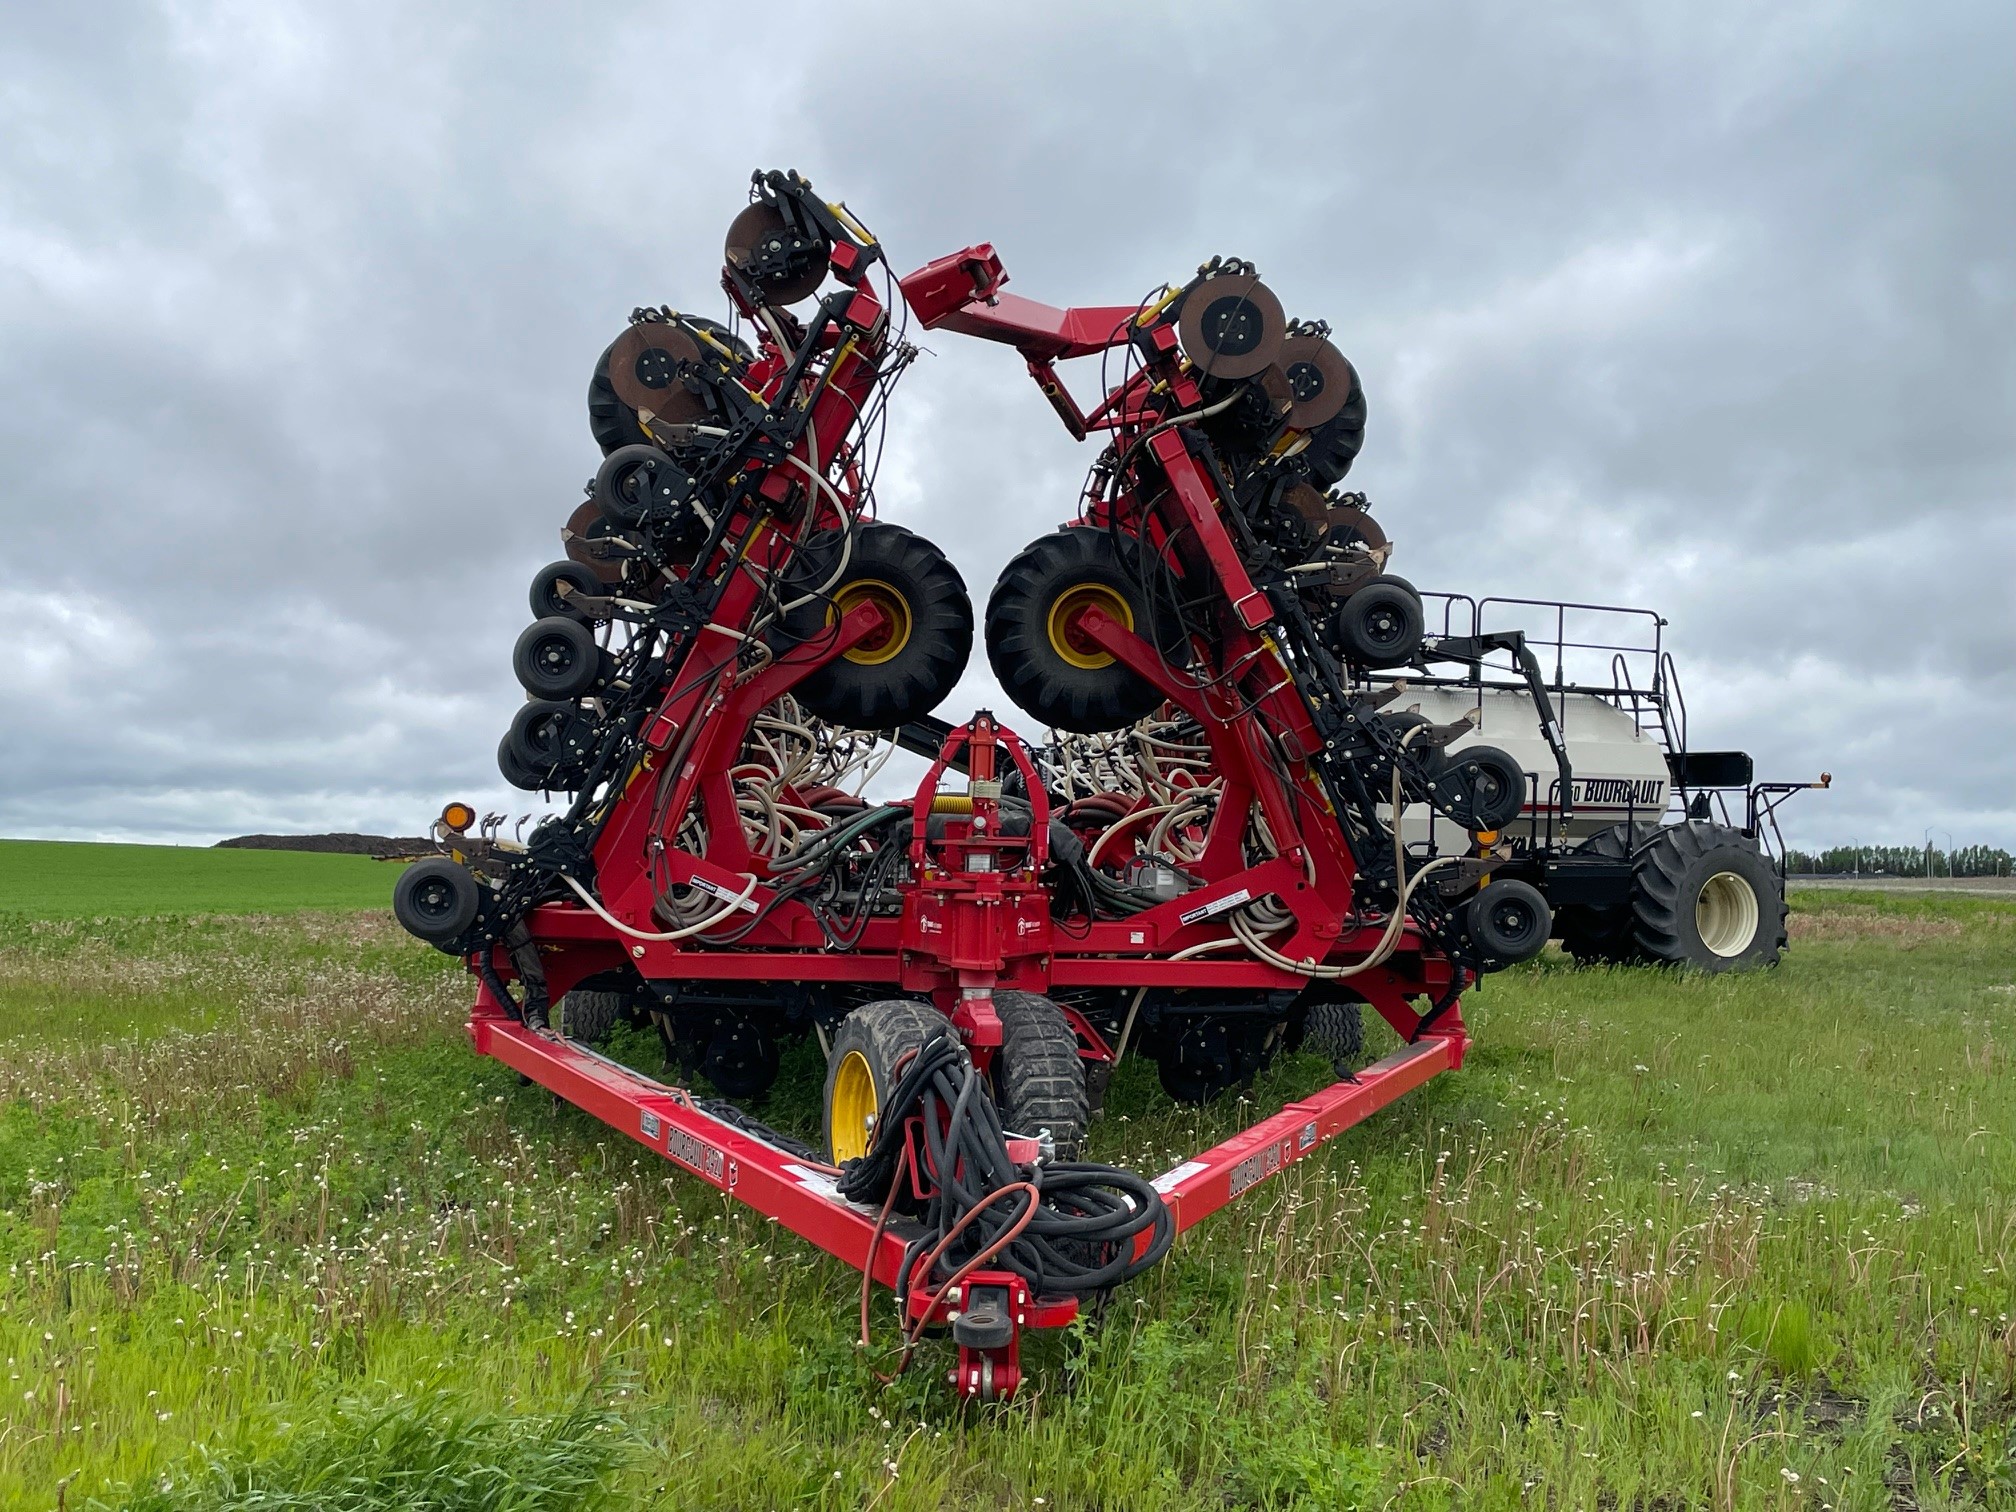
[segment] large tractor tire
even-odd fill
[[[814,715],[833,723],[864,730],[890,730],[928,714],[950,693],[970,658],[975,619],[962,576],[936,546],[899,526],[873,522],[857,529],[843,576],[822,598],[794,614],[790,632],[799,641],[815,641],[860,603],[872,603],[885,614],[886,624],[799,684],[795,695]]]
[[[1579,904],[1562,906],[1555,914],[1555,933],[1566,951],[1581,965],[1640,964],[1648,959],[1637,943],[1629,892],[1607,906]],[[1619,824],[1601,832],[1575,847],[1575,854],[1593,855],[1615,860],[1629,860],[1639,846],[1659,830],[1659,824],[1648,820],[1629,825]]]
[[[1756,844],[1734,829],[1703,821],[1689,821],[1661,829],[1637,853],[1632,907],[1636,940],[1649,959],[1710,973],[1775,965],[1787,944],[1786,909],[1781,882],[1773,866]]]
[[[1002,989],[993,992],[992,1003],[1003,1027],[1004,1041],[994,1060],[993,1073],[997,1106],[1004,1129],[1027,1137],[1049,1131],[1059,1160],[1076,1160],[1081,1152],[1090,1120],[1089,1094],[1076,1036],[1063,1010],[1049,998],[1026,992]]]
[[[1138,571],[1110,532],[1080,524],[1040,537],[1008,563],[989,598],[985,622],[986,653],[997,678],[1014,703],[1043,724],[1068,732],[1094,733],[1124,728],[1154,712],[1163,703],[1162,693],[1082,632],[1077,622],[1086,609],[1095,607],[1129,629],[1148,635],[1151,612],[1145,601]]]
[[[825,1146],[834,1165],[865,1155],[873,1138],[877,1119],[900,1078],[899,1064],[947,1026],[947,1019],[930,1005],[910,998],[875,1001],[854,1010],[842,1022],[832,1042],[824,1093]]]

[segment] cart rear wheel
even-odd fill
[[[1581,965],[1616,964],[1642,964],[1648,959],[1636,940],[1630,899],[1632,888],[1628,883],[1619,889],[1615,903],[1566,905],[1555,910],[1556,933],[1568,953]],[[1660,827],[1655,823],[1641,821],[1634,824],[1616,824],[1576,846],[1573,853],[1626,861]]]
[[[991,1000],[1003,1027],[1004,1041],[992,1064],[997,1103],[1004,1130],[1032,1137],[1048,1129],[1059,1160],[1077,1160],[1091,1119],[1088,1092],[1076,1035],[1062,1009],[1054,1001],[1034,993],[997,988]]]
[[[835,1165],[865,1155],[873,1138],[877,1118],[899,1078],[898,1065],[947,1025],[945,1017],[927,1004],[907,999],[872,1002],[854,1010],[842,1023],[832,1043],[824,1094],[826,1148]]]
[[[1712,973],[1775,964],[1786,946],[1786,911],[1781,884],[1773,867],[1756,845],[1733,828],[1700,821],[1690,821],[1661,829],[1637,855],[1633,907],[1638,944],[1654,960]]]

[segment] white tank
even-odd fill
[[[1563,848],[1628,819],[1657,822],[1668,803],[1670,776],[1659,740],[1639,731],[1632,716],[1608,700],[1591,695],[1552,692],[1548,695],[1560,720],[1573,774],[1572,817],[1564,827],[1559,816],[1558,773],[1553,753],[1542,735],[1531,694],[1522,689],[1407,685],[1386,711],[1416,710],[1435,724],[1451,724],[1476,709],[1481,717],[1474,731],[1450,743],[1451,753],[1478,742],[1497,746],[1513,756],[1528,774],[1528,799],[1524,815],[1506,834],[1517,847],[1548,838]],[[1413,804],[1406,811],[1403,836],[1410,845],[1428,841],[1430,814],[1425,804]],[[1434,837],[1438,850],[1459,852],[1468,847],[1467,833],[1445,819],[1436,819]]]

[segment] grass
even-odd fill
[[[307,910],[384,909],[398,869],[363,856],[297,852],[16,840],[0,840],[0,914],[39,919],[107,917],[160,914],[285,913]]]
[[[1465,1006],[1478,1040],[1467,1063],[1209,1222],[1095,1319],[1025,1349],[1031,1387],[1009,1407],[960,1408],[940,1383],[947,1345],[885,1391],[852,1341],[853,1273],[464,1048],[457,1027],[467,984],[378,915],[40,920],[0,934],[0,1390],[0,1506],[787,1507],[1937,1508],[2015,1506],[2016,1340],[2009,1273],[2016,1260],[2016,908],[1991,899],[1828,894],[1802,897],[1791,960],[1774,974],[1712,981],[1543,961],[1495,979]],[[1136,1064],[1119,1074],[1093,1154],[1153,1172],[1254,1116],[1252,1106],[1170,1109]],[[809,1124],[815,1060],[799,1050],[767,1116]],[[1324,1079],[1302,1058],[1276,1067],[1251,1096],[1275,1104]],[[618,1048],[654,1066],[641,1036]]]

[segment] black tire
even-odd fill
[[[1030,1136],[1049,1131],[1059,1160],[1077,1160],[1090,1122],[1089,1094],[1076,1036],[1063,1010],[1047,996],[998,988],[992,995],[993,1006],[1003,1026],[1004,1039],[992,1066],[997,1107],[1004,1130]]]
[[[613,991],[587,990],[577,988],[563,995],[558,1005],[557,1026],[562,1035],[590,1045],[604,1043],[615,1024],[627,1016],[631,1001],[628,993]]]
[[[553,785],[551,773],[528,764],[520,758],[511,731],[507,730],[497,746],[497,763],[500,773],[511,786],[530,792],[550,790]]]
[[[997,678],[1015,704],[1045,725],[1072,732],[1093,733],[1123,728],[1153,713],[1165,700],[1158,689],[1093,643],[1074,640],[1069,626],[1077,603],[1094,604],[1163,644],[1165,656],[1174,650],[1169,635],[1150,632],[1151,612],[1143,597],[1139,573],[1110,532],[1090,526],[1072,526],[1037,539],[1009,562],[991,593],[986,612],[985,635],[988,659]]]
[[[566,702],[589,693],[603,677],[603,655],[591,630],[580,621],[562,616],[550,616],[536,621],[520,635],[513,652],[513,670],[523,688],[538,699]]]
[[[1435,805],[1453,821],[1472,831],[1502,831],[1522,813],[1528,791],[1527,776],[1514,757],[1497,747],[1479,743],[1446,753],[1444,766],[1434,785]]]
[[[647,444],[625,446],[605,457],[592,486],[592,497],[605,518],[618,529],[634,529],[655,513],[666,513],[686,498],[691,477],[682,466],[660,448]]]
[[[872,1086],[873,1110],[885,1108],[898,1078],[897,1064],[936,1034],[949,1028],[947,1019],[929,1004],[909,999],[875,1001],[853,1010],[842,1022],[832,1041],[823,1098],[825,1149],[836,1164],[847,1155],[844,1148],[835,1144],[835,1091],[843,1079],[843,1067],[851,1077],[863,1069],[850,1066],[849,1057],[859,1055]],[[842,1131],[843,1144],[850,1138],[864,1147],[873,1129]]]
[[[1299,455],[1305,462],[1312,482],[1318,489],[1327,490],[1346,476],[1363,445],[1367,410],[1362,388],[1355,383],[1344,408],[1333,418],[1309,432],[1309,446]]]
[[[1702,821],[1688,821],[1660,829],[1637,854],[1632,910],[1638,944],[1651,960],[1711,973],[1776,965],[1787,945],[1786,906],[1778,873],[1754,842],[1732,828]]]
[[[608,591],[602,579],[588,566],[570,559],[564,559],[549,564],[536,574],[529,591],[529,605],[535,618],[562,617],[588,622],[596,618],[558,591],[563,583],[575,594],[600,597]]]
[[[466,934],[477,920],[481,903],[481,885],[465,867],[445,857],[429,857],[404,869],[393,888],[394,917],[411,935],[439,948],[447,949]]]
[[[1410,710],[1378,714],[1379,721],[1406,743],[1406,750],[1413,759],[1415,768],[1430,785],[1441,776],[1447,765],[1443,747],[1429,743],[1424,736],[1409,733],[1432,728],[1432,720]],[[1381,757],[1367,768],[1375,784],[1375,795],[1390,796],[1392,764]]]
[[[1583,904],[1567,905],[1555,910],[1555,933],[1569,955],[1582,965],[1642,964],[1647,958],[1636,941],[1631,903],[1632,887],[1627,883],[1613,904],[1602,906]],[[1631,825],[1617,824],[1578,844],[1573,853],[1599,856],[1615,860],[1627,860],[1660,828],[1656,822],[1639,821]]]
[[[1500,877],[1488,883],[1471,899],[1465,910],[1466,931],[1483,956],[1503,966],[1515,965],[1531,959],[1543,950],[1552,933],[1551,913],[1545,898],[1536,888],[1519,879]]]
[[[876,601],[894,621],[805,679],[794,692],[801,703],[823,720],[857,729],[889,730],[930,713],[949,694],[963,672],[972,650],[974,612],[960,573],[934,544],[897,525],[873,523],[858,527],[842,580],[828,591],[827,600],[808,605],[794,615],[790,633],[800,641],[817,642],[855,602]]]
[[[1302,1048],[1327,1058],[1340,1073],[1355,1068],[1363,1058],[1365,1038],[1362,1004],[1353,999],[1318,1002],[1308,1009],[1304,1022]]]
[[[651,444],[634,411],[618,396],[609,375],[610,362],[615,346],[613,341],[598,358],[589,386],[587,400],[591,433],[605,456],[626,446]],[[754,360],[752,350],[725,326],[701,317],[681,315],[682,324],[705,329],[728,346],[744,367]]]
[[[1418,654],[1424,637],[1425,617],[1421,600],[1412,587],[1397,579],[1380,576],[1357,590],[1337,609],[1331,620],[1331,638],[1338,651],[1352,664],[1371,669],[1395,668],[1407,664]]]
[[[582,768],[593,723],[577,703],[537,700],[522,705],[515,715],[506,738],[513,758],[523,770],[554,779],[546,785],[566,786],[565,780],[577,774]]]

